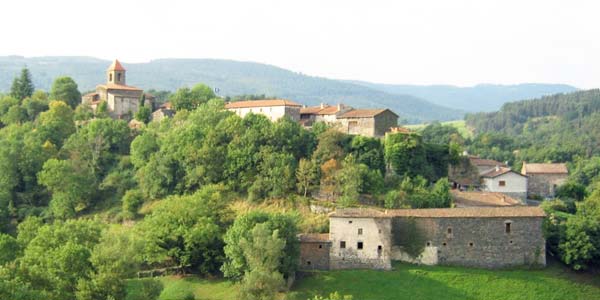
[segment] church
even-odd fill
[[[106,100],[108,114],[115,119],[124,119],[128,120],[132,118],[134,113],[137,112],[141,103],[142,95],[145,95],[145,105],[152,107],[153,100],[153,96],[149,94],[144,94],[142,89],[135,87],[126,85],[126,71],[119,61],[115,60],[108,69],[106,75],[107,83],[96,86],[96,91],[82,96],[82,103],[89,104],[95,112],[100,103]]]

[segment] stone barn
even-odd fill
[[[329,233],[323,234],[303,234],[299,235],[300,245],[300,261],[299,265],[301,270],[329,270],[330,266],[329,262],[330,258],[331,241],[329,241]]]
[[[528,197],[535,197],[550,198],[555,196],[556,188],[565,183],[568,177],[568,170],[566,164],[562,163],[529,163],[523,162],[521,173],[528,177]]]
[[[340,130],[345,133],[349,134],[360,135],[371,137],[384,137],[386,132],[390,131],[392,127],[397,127],[398,121],[398,115],[388,109],[354,109],[340,115],[337,118],[340,125]]]

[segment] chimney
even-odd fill
[[[500,166],[498,165],[496,165],[495,170],[496,172],[500,171]]]
[[[337,110],[340,111],[341,111],[342,107],[342,105],[340,102],[337,106]]]
[[[321,103],[320,106],[321,109],[324,109],[325,108],[325,104],[323,103]]]

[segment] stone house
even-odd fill
[[[87,94],[82,97],[82,103],[88,104],[95,111],[98,106],[101,102],[107,102],[108,113],[112,118],[119,119],[131,119],[134,113],[138,111],[143,93],[143,90],[136,87],[126,85],[126,70],[116,59],[109,67],[106,74],[107,78],[107,84],[98,85],[95,92]],[[145,94],[146,105],[151,107],[155,97],[149,94]]]
[[[329,234],[325,233],[326,234],[303,234],[299,235],[300,243],[300,257],[302,258],[299,266],[301,270],[329,270],[330,268],[329,262],[330,258],[331,241],[329,241]]]
[[[485,191],[503,193],[512,197],[524,200],[527,199],[528,178],[526,176],[514,171],[509,168],[496,166],[495,168],[481,175],[483,183],[482,188]]]
[[[272,100],[259,100],[239,101],[227,103],[224,107],[228,110],[234,112],[239,116],[243,118],[249,113],[260,114],[266,116],[270,120],[274,122],[284,117],[288,117],[294,121],[300,121],[300,113],[301,105],[293,101],[280,99],[274,99]]]
[[[501,167],[505,168],[508,167],[505,163],[499,162],[495,160],[490,159],[486,159],[475,156],[470,155],[468,157],[471,164],[472,165],[476,167],[480,175],[487,173],[491,171],[497,167]]]
[[[339,129],[341,131],[348,134],[361,135],[371,137],[383,137],[392,127],[397,127],[398,121],[398,115],[388,109],[354,109],[337,116],[338,122],[340,124]]]
[[[323,103],[318,106],[310,107],[302,107],[300,110],[300,123],[304,126],[309,128],[316,122],[323,122],[334,125],[338,123],[338,116],[344,113],[353,109],[352,107],[342,104],[340,104],[333,106],[328,105]]]
[[[568,169],[565,163],[529,163],[523,162],[521,173],[528,177],[528,197],[535,197],[550,198],[555,196],[556,188],[565,183],[568,177]]]
[[[531,264],[546,265],[545,242],[542,231],[542,224],[545,214],[541,208],[525,206],[507,206],[505,207],[476,207],[433,209],[403,209],[382,211],[371,209],[340,209],[330,214],[330,229],[329,238],[331,245],[329,256],[329,269],[360,268],[391,269],[391,260],[396,260],[433,265],[454,265],[476,267],[496,268]],[[301,261],[307,259],[301,256]]]
[[[173,117],[175,113],[174,110],[168,108],[162,107],[160,107],[160,108],[153,112],[151,116],[152,121],[160,121],[165,118],[169,118]]]

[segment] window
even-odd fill
[[[449,227],[447,229],[447,234],[451,235],[452,233],[452,229],[453,228]]]
[[[503,187],[506,186],[506,182],[504,180],[500,180],[502,181],[499,181],[499,186]]]
[[[358,235],[362,235],[363,233],[363,229],[362,228],[358,228]]]
[[[441,245],[446,246],[447,246],[447,243],[445,242]]]
[[[505,225],[505,232],[506,234],[510,234],[511,232],[511,222],[506,222]]]
[[[320,245],[319,243],[318,248],[321,249],[322,247],[321,243]]]
[[[426,246],[431,246],[431,242],[428,241],[426,244]]]
[[[382,230],[380,229],[379,228],[378,233],[382,233]]]
[[[376,250],[381,251],[382,250],[382,246],[380,245],[378,245],[378,249]]]
[[[357,248],[358,250],[362,250],[363,248],[363,242],[358,242],[357,244]]]
[[[340,241],[340,248],[342,249],[346,248],[346,242],[344,241]]]
[[[307,265],[311,265],[311,261],[307,261]]]
[[[121,80],[121,73],[117,73],[117,81],[120,82]]]
[[[474,243],[473,242],[469,242],[469,247],[473,247]]]
[[[113,73],[109,74],[109,81],[113,81],[113,77],[112,74]]]
[[[348,223],[351,224],[352,224],[352,220],[349,220]]]

